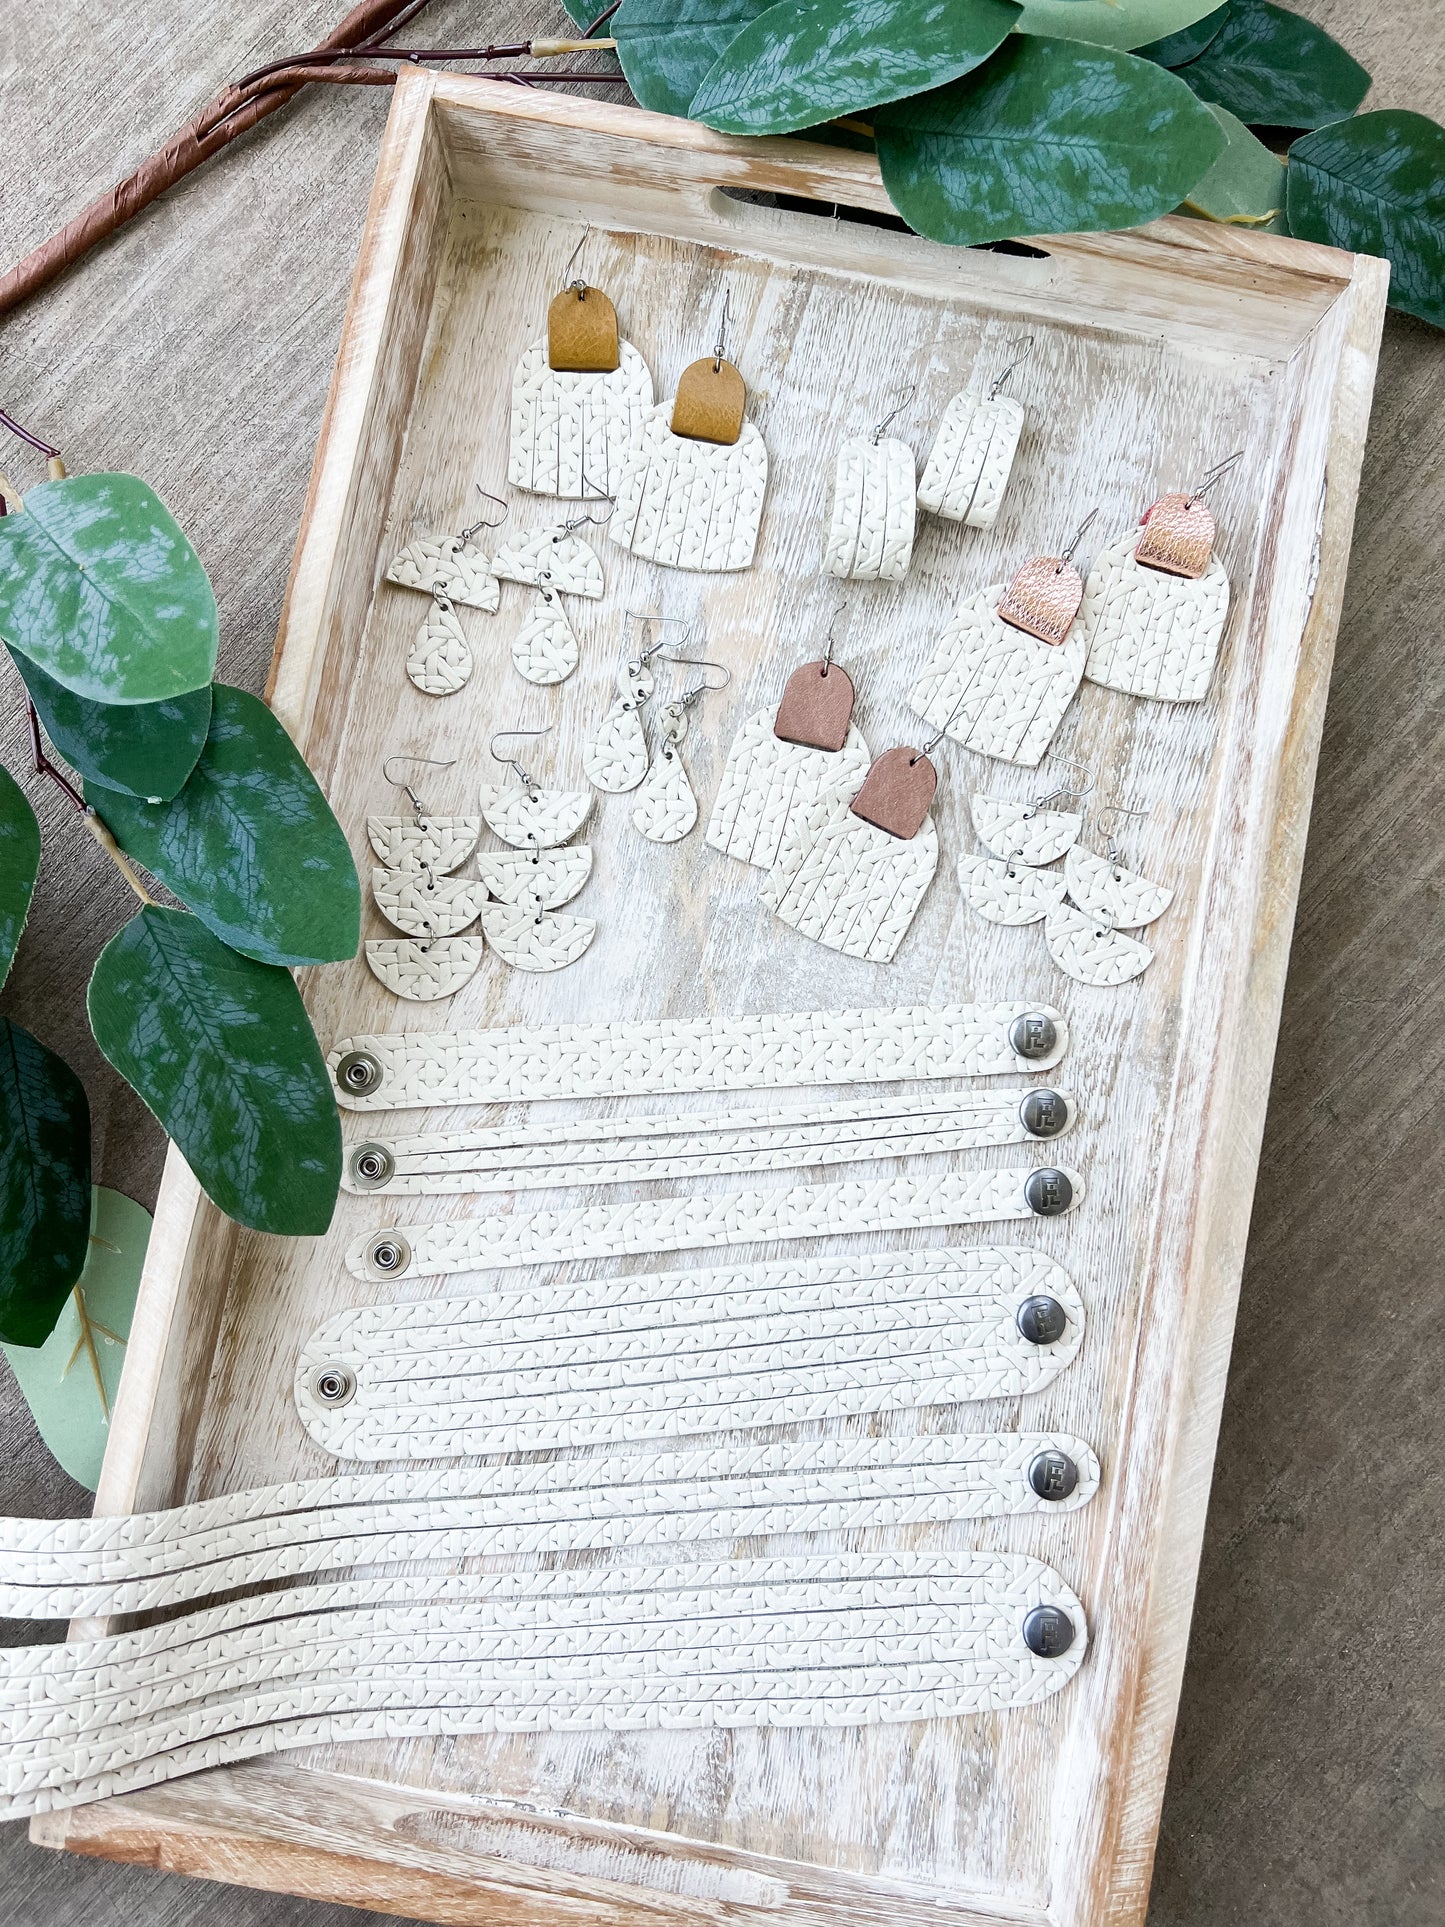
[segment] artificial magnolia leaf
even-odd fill
[[[339,1183],[341,1158],[339,1119],[327,1071],[290,973],[240,955],[220,942],[191,914],[151,905],[113,936],[97,960],[87,995],[92,1030],[102,1051],[156,1114],[212,1200],[231,1217],[254,1229],[290,1236],[320,1234],[330,1222]]]
[[[716,59],[744,27],[767,9],[768,0],[626,0],[607,28],[616,37],[618,57],[631,90],[644,107],[686,117],[693,97]]]
[[[605,4],[595,3],[595,0],[563,0],[564,8],[570,19],[579,27],[588,27],[605,9]]]
[[[1201,98],[1224,106],[1245,122],[1257,125],[1310,128],[1354,114],[1369,87],[1371,76],[1329,34],[1301,16],[1263,0],[1231,0],[1226,20],[1200,56],[1176,70]]]
[[[92,1492],[98,1484],[151,1226],[150,1213],[120,1193],[98,1186],[92,1188],[92,1208],[86,1264],[49,1337],[37,1348],[7,1345],[3,1348],[43,1440],[64,1471]]]
[[[939,241],[968,245],[1024,235],[1129,227],[1176,208],[1223,150],[1224,136],[1209,112],[1174,75],[1152,63],[1101,45],[1014,35],[983,69],[950,86],[885,107],[873,117],[883,181],[899,213],[919,232]]]
[[[1226,110],[1213,105],[1209,107],[1225,135],[1227,146],[1183,204],[1185,209],[1214,219],[1262,228],[1283,228],[1282,216],[1285,194],[1285,170],[1283,162],[1266,148],[1246,126]]]
[[[691,104],[690,116],[722,131],[744,134],[785,133],[937,86],[971,71],[998,47],[1020,15],[1014,0],[804,0],[780,0],[742,30],[709,70]]]
[[[154,805],[113,793],[86,794],[125,851],[173,891],[226,944],[261,962],[292,966],[348,959],[357,953],[361,894],[349,846],[321,791],[283,727],[261,700],[243,691],[216,683],[206,746],[184,788],[170,802]]]
[[[154,491],[133,475],[99,473],[41,484],[25,493],[23,512],[0,519],[0,635],[65,687],[92,701],[126,704],[164,700],[196,690],[212,680],[219,625],[212,587],[190,543]]]
[[[65,1062],[18,1025],[0,1018],[0,1298],[0,1341],[34,1347],[44,1342],[85,1263],[90,1215],[90,1129],[88,1105],[83,1087]]]
[[[1205,15],[1190,26],[1156,41],[1135,49],[1142,57],[1149,58],[1166,67],[1176,68],[1197,58],[1220,32],[1229,14],[1229,5],[1227,0],[1226,4]]]
[[[1419,114],[1404,110],[1382,110],[1340,122],[1301,137],[1289,150],[1287,174],[1287,219],[1290,232],[1302,238],[1387,257],[1391,263],[1390,302],[1395,306],[1445,328],[1445,129]]]
[[[1219,0],[1023,0],[1023,13],[1017,28],[1020,33],[1080,40],[1124,50],[1133,50],[1191,26],[1217,6]]]
[[[40,864],[41,842],[38,825],[26,796],[7,770],[0,766],[0,985],[7,977],[26,920]]]
[[[99,704],[74,694],[17,651],[10,651],[52,744],[89,783],[156,802],[172,797],[184,786],[204,745],[211,714],[211,685],[162,702],[141,704]]]

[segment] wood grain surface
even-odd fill
[[[1438,602],[1440,337],[1399,319],[1389,327],[1367,464],[1208,1545],[1151,1919],[1172,1922],[1438,1919],[1441,1704],[1428,1644],[1440,1597],[1429,1534],[1442,1492],[1418,1442],[1427,1435],[1432,1271],[1414,1244],[1443,1160],[1425,1120],[1439,1053],[1439,864],[1429,832],[1442,682],[1429,615]],[[63,444],[73,466],[134,466],[175,501],[215,578],[223,613],[223,674],[255,686],[264,671],[359,231],[386,97],[329,93],[305,103],[163,204],[68,282],[0,329],[0,399]],[[323,8],[253,8],[243,24],[218,7],[148,4],[118,18],[66,1],[35,26],[0,26],[14,152],[26,155],[32,198],[6,197],[0,243],[13,256],[150,145],[224,77],[311,36],[330,18]],[[95,952],[128,908],[79,829],[43,799],[48,867],[6,1008],[68,1053],[86,1080],[96,1112],[99,1175],[148,1201],[159,1171],[159,1138],[85,1041],[81,994]],[[174,1923],[206,1918],[341,1927],[358,1916],[266,1895],[216,1892],[37,1853],[11,1828],[2,1878],[17,1923],[63,1927],[88,1915]],[[1440,24],[1394,0],[1360,28],[1341,9],[1311,8],[1376,67],[1385,101],[1442,112]],[[12,1387],[4,1421],[6,1509],[61,1513],[84,1505],[39,1448]],[[428,30],[438,36],[504,35],[535,20],[515,3],[485,18],[444,5]],[[2,754],[19,771],[12,678]]]

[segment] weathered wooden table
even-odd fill
[[[1438,1922],[1445,1895],[1436,1841],[1445,1797],[1445,1708],[1431,1634],[1441,1612],[1442,1472],[1429,1453],[1440,1268],[1428,1230],[1445,1156],[1431,1122],[1445,1016],[1436,746],[1445,682],[1439,649],[1442,337],[1398,316],[1386,331],[1191,1649],[1150,1918],[1158,1923]],[[73,467],[135,468],[175,503],[212,574],[223,612],[222,675],[256,688],[264,675],[388,95],[317,90],[138,222],[74,276],[0,327],[0,401],[63,445]],[[246,21],[210,0],[151,0],[120,13],[57,0],[42,12],[0,20],[12,187],[0,208],[0,257],[11,260],[151,148],[226,77],[315,38],[340,7],[253,5]],[[91,1093],[99,1178],[148,1202],[160,1172],[160,1134],[90,1045],[82,999],[93,957],[128,909],[123,888],[67,813],[35,791],[48,841],[41,890],[5,1007],[69,1056]],[[0,1883],[14,1927],[58,1927],[110,1916],[140,1923],[226,1921],[346,1927],[354,1911],[173,1881],[38,1852],[19,1827],[0,1830]],[[1341,0],[1297,0],[1376,72],[1376,100],[1445,117],[1445,23],[1437,9],[1384,0],[1363,23]],[[8,1376],[0,1388],[1,1507],[57,1515],[86,1506],[40,1445]],[[489,8],[437,0],[424,37],[459,43],[556,25],[551,0]],[[19,684],[5,671],[0,758],[23,770]]]

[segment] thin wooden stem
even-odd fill
[[[83,806],[86,826],[144,906],[154,907],[157,901],[146,889],[139,876],[121,849],[108,827],[90,806]]]

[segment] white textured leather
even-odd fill
[[[472,544],[457,536],[441,538],[420,538],[407,545],[394,559],[385,577],[391,583],[447,597],[452,602],[494,614],[499,606],[500,585],[486,556]]]
[[[483,954],[484,944],[481,936],[468,936],[427,943],[405,940],[368,940],[365,945],[366,960],[373,973],[393,994],[407,1001],[428,1002],[450,997],[475,974]]]
[[[1031,804],[1006,801],[975,792],[970,799],[971,819],[980,841],[996,857],[1034,867],[1054,862],[1074,845],[1083,827],[1081,813],[1049,810]]]
[[[482,785],[480,792],[480,806],[484,822],[502,841],[518,849],[547,849],[562,843],[575,834],[589,816],[594,799],[588,791],[533,790],[523,787]]]
[[[342,1182],[352,1192],[416,1195],[519,1190],[731,1174],[943,1153],[1034,1141],[1021,1119],[1022,1092],[1004,1091],[845,1102],[761,1111],[628,1115],[562,1124],[516,1125],[479,1131],[421,1134],[383,1141],[372,1138],[391,1158],[391,1176],[383,1182],[358,1181],[347,1161]],[[1077,1105],[1063,1092],[1069,1129],[1075,1120]]]
[[[1154,959],[1152,948],[1119,932],[1066,901],[1045,918],[1044,931],[1049,953],[1060,969],[1080,983],[1099,986],[1118,986],[1140,975]]]
[[[848,1552],[757,1560],[435,1576],[407,1575],[277,1591],[77,1647],[23,1648],[4,1654],[3,1677],[13,1684],[1,1729],[12,1761],[0,1817],[12,1818],[133,1790],[209,1766],[325,1741],[509,1731],[871,1724],[978,1713],[1038,1704],[1070,1681],[1088,1649],[1083,1605],[1053,1570],[1020,1553]],[[1063,1610],[1075,1631],[1067,1651],[1049,1660],[1031,1654],[1021,1634],[1026,1614],[1043,1603]],[[31,1737],[49,1710],[60,1715],[62,1739]]]
[[[852,726],[841,750],[830,752],[780,740],[774,733],[775,710],[759,710],[742,726],[732,744],[706,831],[708,845],[746,863],[769,870],[776,862],[784,839],[805,820],[819,800],[839,789],[856,795],[872,759],[866,741]]]
[[[655,680],[651,669],[638,659],[625,664],[617,679],[617,695],[596,735],[585,745],[583,753],[584,772],[594,787],[606,793],[625,793],[636,789],[648,772],[649,748],[640,710],[654,692]]]
[[[226,1499],[127,1518],[132,1534],[78,1550],[51,1543],[0,1556],[0,1611],[33,1619],[166,1610],[207,1594],[354,1567],[624,1548],[662,1547],[761,1535],[1076,1511],[1096,1495],[1100,1467],[1089,1445],[1069,1434],[1026,1432],[826,1440],[643,1451],[500,1466],[345,1476],[228,1495]],[[1029,1466],[1044,1451],[1062,1451],[1074,1461],[1079,1481],[1067,1500],[1040,1499],[1028,1483]],[[334,1412],[312,1406],[303,1382],[296,1395],[303,1419],[320,1433]],[[13,1702],[0,1671],[0,1720]]]
[[[525,679],[539,686],[555,685],[567,679],[576,669],[579,659],[578,642],[555,588],[545,583],[538,586],[533,603],[511,645],[513,665]]]
[[[474,658],[461,624],[448,604],[434,602],[417,634],[407,658],[406,673],[415,686],[427,694],[440,697],[456,693],[467,683],[473,673]]]
[[[1157,885],[1104,856],[1076,847],[1069,852],[1064,865],[1068,892],[1075,905],[1098,922],[1126,929],[1143,927],[1160,917],[1173,900],[1174,890]]]
[[[551,911],[573,899],[586,884],[592,871],[593,855],[591,845],[581,844],[529,854],[484,852],[477,855],[478,875],[491,895],[504,904],[523,905]]]
[[[1068,1049],[1069,1029],[1060,1012],[1041,1003],[995,1003],[752,1015],[713,1019],[651,1019],[631,1022],[363,1035],[338,1040],[327,1058],[333,1074],[344,1055],[360,1050],[375,1059],[379,1075],[367,1093],[337,1088],[338,1101],[348,1109],[363,1111],[574,1097],[629,1096],[1014,1073],[1039,1075],[1061,1061]],[[1034,1013],[1047,1014],[1058,1032],[1053,1050],[1035,1060],[1015,1053],[1007,1035],[1014,1019]]]
[[[1001,621],[996,608],[1006,585],[994,584],[963,603],[936,646],[935,653],[906,698],[916,713],[960,744],[999,759],[1030,767],[1037,765],[1051,743],[1082,678],[1087,645],[1082,625],[1077,619],[1061,645],[1047,644]]]
[[[863,436],[845,441],[837,456],[829,522],[824,541],[822,565],[825,574],[846,578],[897,580],[905,576],[912,554],[915,526],[915,468],[912,450],[897,438]]]
[[[600,557],[587,541],[560,524],[532,532],[500,546],[493,565],[499,577],[537,588],[545,580],[559,593],[575,594],[599,600],[604,592],[604,577]]]
[[[480,816],[438,816],[427,814],[421,817],[368,816],[367,831],[372,850],[385,868],[393,870],[419,870],[425,867],[440,875],[457,869],[474,850],[481,828]]]
[[[1024,418],[1023,405],[1009,396],[990,399],[965,392],[954,395],[946,409],[917,490],[919,505],[930,512],[978,528],[990,528],[997,517],[1012,466]]]
[[[584,954],[596,935],[597,923],[589,919],[545,913],[525,905],[488,904],[481,908],[480,921],[487,940],[500,959],[512,967],[530,972],[552,972],[575,962]]]
[[[642,559],[681,569],[712,572],[741,570],[751,565],[759,529],[768,475],[768,454],[756,425],[745,419],[738,442],[731,447],[674,436],[670,428],[671,402],[648,411],[625,462],[607,532],[610,538]]]
[[[1208,691],[1229,607],[1230,589],[1227,575],[1218,557],[1213,555],[1202,578],[1186,579],[1138,563],[1133,552],[1141,534],[1137,528],[1120,537],[1100,554],[1088,576],[1077,626],[1085,638],[1087,657],[1086,676],[1091,682],[1139,696],[1177,702],[1201,700]]]
[[[929,1226],[955,1226],[1024,1220],[1034,1215],[1023,1194],[1029,1169],[1008,1169],[897,1178],[666,1197],[492,1217],[482,1216],[406,1227],[402,1233],[410,1256],[379,1270],[369,1256],[377,1239],[390,1243],[401,1227],[389,1226],[353,1241],[345,1257],[351,1275],[370,1281],[392,1277],[436,1276],[591,1258],[709,1249],[759,1241],[864,1234]],[[1083,1179],[1069,1167],[1064,1168],[1072,1189],[1071,1211],[1083,1200]]]
[[[380,911],[394,927],[414,938],[452,937],[473,924],[486,897],[486,888],[479,879],[438,876],[425,871],[372,869],[372,893]]]
[[[651,842],[668,844],[680,841],[690,833],[698,820],[699,806],[684,764],[680,746],[686,723],[669,717],[660,747],[636,795],[630,818],[635,829]]]
[[[762,899],[784,923],[826,947],[877,963],[891,960],[907,932],[937,867],[938,835],[930,817],[912,839],[903,840],[851,814],[852,791],[844,789],[823,797],[782,839],[777,860],[762,884]]]
[[[619,367],[607,372],[554,371],[549,365],[545,337],[529,346],[517,365],[512,384],[508,478],[512,486],[533,493],[571,499],[608,497],[615,493],[625,453],[654,397],[651,375],[641,355],[630,342],[619,340]]]
[[[958,859],[957,875],[964,898],[977,913],[991,923],[1006,926],[1021,926],[1038,922],[1065,897],[1065,879],[1060,873],[1030,868],[1019,860],[1004,861],[965,854]]]

